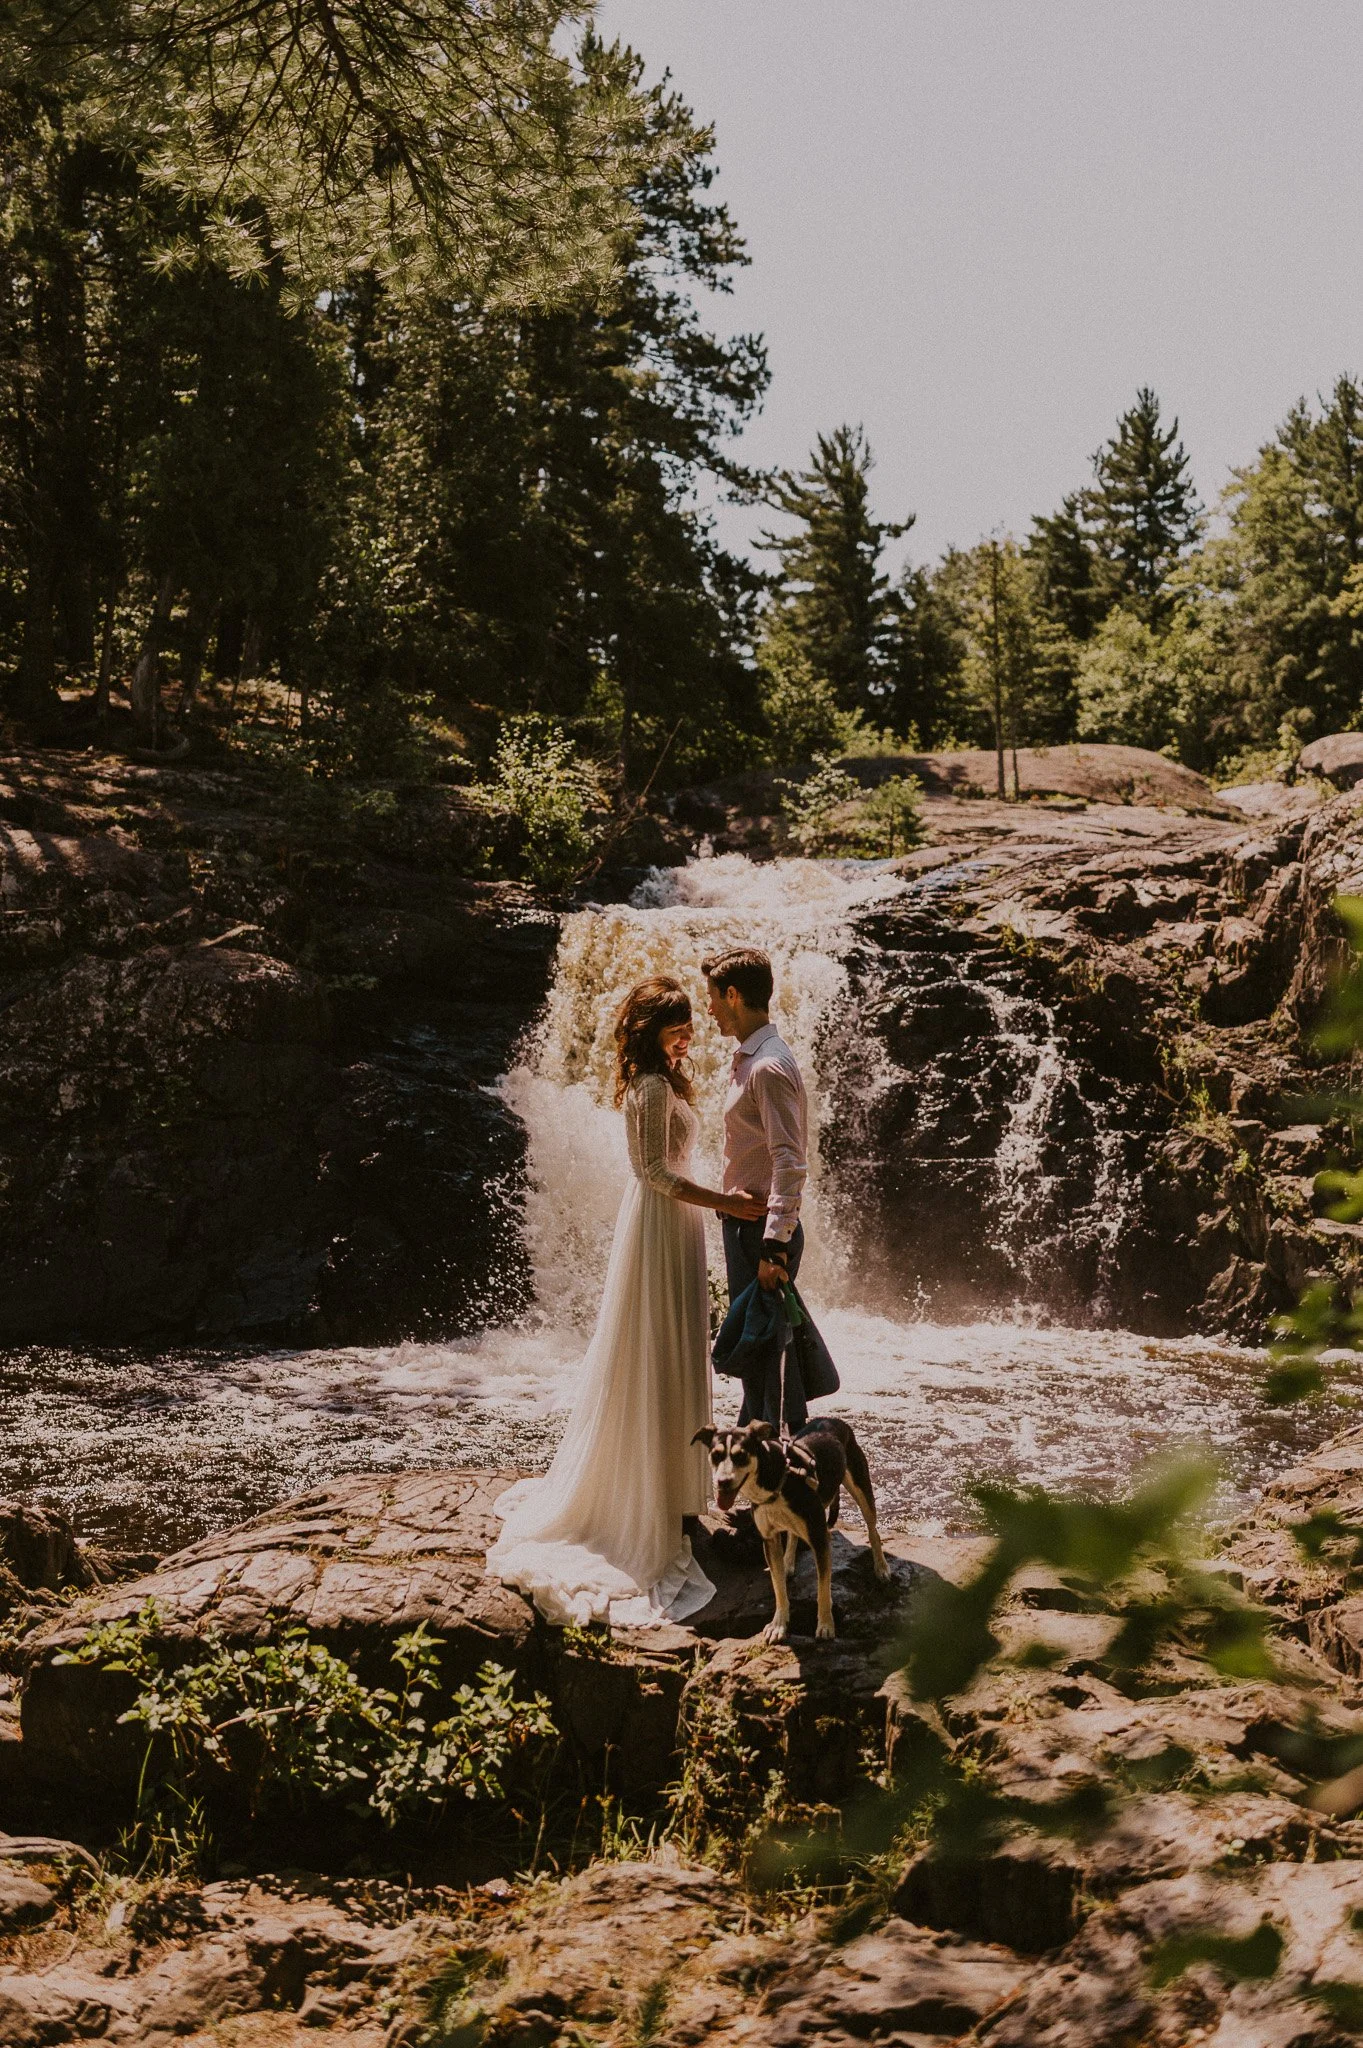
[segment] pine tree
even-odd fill
[[[879,522],[870,511],[868,478],[874,459],[862,427],[842,425],[829,435],[820,435],[805,471],[781,471],[772,490],[771,504],[800,523],[793,535],[764,534],[759,544],[777,555],[781,566],[777,602],[786,613],[790,634],[801,645],[814,673],[830,682],[841,709],[884,716],[890,681],[893,627],[900,605],[880,564],[886,541],[909,531],[914,515],[900,523]]]
[[[1141,387],[1135,404],[1119,420],[1117,432],[1093,458],[1095,481],[1084,497],[1085,516],[1118,600],[1149,620],[1167,612],[1167,577],[1200,536],[1202,519],[1176,417],[1168,428],[1162,427],[1159,401],[1152,388]]]
[[[1298,401],[1254,463],[1235,473],[1224,502],[1230,530],[1201,549],[1191,566],[1202,607],[1221,623],[1232,716],[1223,718],[1222,752],[1245,746],[1272,747],[1285,724],[1299,735],[1353,728],[1363,721],[1363,391],[1356,380],[1343,375],[1316,412],[1305,399]]]
[[[1055,626],[1076,641],[1088,640],[1110,608],[1114,595],[1098,546],[1086,523],[1083,493],[1073,491],[1064,498],[1060,510],[1051,516],[1036,516],[1024,549],[1034,569],[1038,603]]]

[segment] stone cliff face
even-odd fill
[[[846,1078],[831,1145],[839,1173],[877,1223],[867,1265],[881,1294],[954,1316],[1030,1300],[1069,1317],[1156,1331],[1227,1327],[1255,1336],[1314,1271],[1352,1275],[1361,1229],[1322,1216],[1313,1176],[1326,1164],[1350,1163],[1350,1130],[1302,1101],[1340,1084],[1310,1052],[1309,1028],[1346,956],[1334,896],[1363,888],[1363,804],[1347,793],[1293,816],[1290,791],[1275,817],[1233,820],[1098,804],[1065,808],[928,801],[933,842],[905,864],[913,879],[907,896],[864,919],[853,969],[859,1000],[836,1068]],[[875,1053],[856,1042],[870,1021]]]
[[[391,791],[333,814],[298,813],[266,779],[47,755],[0,760],[0,1218],[0,1341],[212,1340],[236,1336],[355,1340],[461,1328],[481,1320],[491,1291],[512,1302],[526,1283],[516,1223],[520,1128],[487,1091],[541,1000],[557,927],[514,889],[462,880],[491,824],[448,790]]]

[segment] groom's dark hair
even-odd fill
[[[711,956],[702,961],[702,971],[721,993],[732,987],[747,1007],[756,1010],[768,1010],[773,995],[774,981],[770,960],[764,951],[751,947],[739,947]]]

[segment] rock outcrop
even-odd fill
[[[1002,1655],[937,1715],[912,1702],[896,1670],[895,1630],[931,1571],[969,1572],[979,1551],[941,1539],[894,1537],[896,1588],[876,1589],[862,1546],[840,1543],[837,1643],[752,1641],[770,1602],[763,1577],[715,1527],[705,1540],[720,1596],[695,1627],[594,1635],[545,1629],[514,1594],[480,1576],[502,1475],[447,1474],[346,1481],[179,1556],[136,1584],[84,1597],[34,1642],[23,1746],[80,1785],[87,1825],[99,1751],[113,1737],[113,1694],[60,1695],[56,1657],[88,1625],[156,1599],[166,1648],[212,1629],[239,1643],[301,1622],[369,1667],[399,1630],[424,1617],[448,1638],[451,1680],[489,1650],[549,1690],[574,1760],[656,1824],[659,1788],[671,1779],[669,1840],[556,1880],[485,1879],[457,1890],[257,1873],[206,1884],[89,1888],[80,1845],[0,1835],[0,2038],[21,2048],[82,2038],[167,2043],[260,2015],[271,2043],[300,2043],[321,2028],[370,2048],[437,2041],[570,2048],[637,2038],[678,2048],[850,2048],[853,2042],[963,2040],[1077,2048],[1204,2039],[1333,2047],[1354,2036],[1363,2001],[1363,1777],[1312,1792],[1322,1758],[1363,1752],[1363,1609],[1353,1556],[1363,1516],[1363,1428],[1336,1438],[1274,1484],[1206,1566],[1267,1605],[1276,1675],[1222,1678],[1176,1639],[1139,1674],[1108,1661],[1116,1623],[1046,1572],[1023,1574],[997,1623]],[[742,1845],[783,1813],[825,1827],[911,1772],[921,1741],[945,1742],[971,1781],[1032,1810],[1081,1786],[1105,1785],[1116,1806],[1108,1822],[1076,1833],[1012,1824],[944,1850],[926,1831],[841,1902],[801,1911],[744,1874]],[[1303,1556],[1292,1531],[1307,1520],[1327,1535],[1317,1557]],[[797,1586],[796,1630],[812,1623],[804,1576]],[[730,1867],[695,1860],[708,1831]]]
[[[214,1629],[236,1643],[302,1623],[366,1667],[379,1667],[394,1633],[424,1617],[448,1639],[448,1680],[490,1652],[551,1692],[573,1765],[657,1824],[660,1787],[669,1784],[669,1840],[556,1880],[487,1877],[457,1889],[263,1872],[209,1883],[90,1887],[79,1843],[0,1834],[0,2037],[23,2048],[81,2039],[168,2043],[261,2015],[265,2041],[300,2044],[320,2029],[369,2048],[442,2042],[575,2048],[633,2038],[684,2048],[950,2040],[1073,2048],[1194,2040],[1334,2048],[1356,2035],[1363,1999],[1363,1775],[1313,1790],[1322,1758],[1363,1754],[1363,1605],[1354,1555],[1363,1515],[1363,1430],[1352,1430],[1280,1478],[1205,1566],[1255,1596],[1271,1613],[1272,1677],[1220,1677],[1176,1638],[1139,1674],[1110,1663],[1115,1617],[1086,1609],[1062,1578],[1025,1572],[998,1621],[1000,1657],[937,1713],[916,1705],[895,1669],[895,1632],[929,1573],[971,1571],[978,1547],[894,1535],[895,1589],[876,1588],[861,1545],[839,1541],[839,1641],[753,1641],[771,1595],[716,1525],[704,1539],[719,1597],[694,1627],[597,1634],[550,1630],[480,1571],[504,1475],[416,1475],[340,1483],[177,1556],[137,1583],[86,1595],[36,1637],[25,1705],[25,1750],[79,1788],[85,1825],[118,1701],[91,1669],[54,1662],[89,1623],[158,1602],[165,1649]],[[750,1880],[740,1847],[782,1814],[826,1827],[893,1782],[912,1784],[915,1750],[946,1742],[968,1779],[1030,1811],[1082,1786],[1104,1786],[1115,1803],[1109,1822],[1075,1833],[1014,1823],[947,1850],[920,1839],[838,1903],[802,1910]],[[796,1584],[796,1631],[813,1622],[805,1575]],[[1307,1557],[1292,1532],[1309,1521],[1325,1540]],[[91,1690],[62,1696],[63,1670]],[[716,1863],[695,1860],[707,1834]]]
[[[759,1769],[778,1765],[822,1796],[839,1796],[858,1779],[862,1738],[883,1741],[887,1709],[877,1696],[893,1660],[887,1649],[915,1587],[932,1568],[908,1542],[890,1542],[892,1582],[878,1585],[865,1547],[835,1534],[834,1600],[844,1640],[831,1651],[797,1643],[750,1658],[747,1643],[771,1617],[771,1594],[763,1569],[741,1556],[719,1524],[698,1539],[718,1592],[691,1625],[616,1631],[614,1637],[546,1628],[522,1595],[485,1574],[484,1556],[498,1528],[494,1502],[514,1473],[432,1472],[346,1478],[178,1553],[151,1571],[69,1605],[29,1642],[22,1702],[24,1769],[52,1794],[79,1782],[83,1798],[125,1799],[141,1768],[144,1741],[118,1722],[131,1697],[125,1674],[63,1659],[93,1624],[128,1619],[154,1606],[156,1639],[172,1659],[185,1658],[207,1633],[236,1648],[298,1626],[352,1662],[368,1683],[389,1684],[396,1638],[424,1622],[442,1639],[444,1684],[459,1686],[491,1659],[547,1693],[569,1746],[568,1767],[637,1797],[656,1793],[674,1772],[680,1721],[717,1710],[758,1737]],[[795,1626],[813,1635],[814,1582],[807,1554],[791,1583]],[[830,1713],[848,1725],[841,1748],[825,1741]]]
[[[902,863],[909,892],[861,918],[850,964],[856,996],[825,1065],[836,1080],[824,1151],[839,1184],[857,1190],[842,1226],[863,1247],[863,1285],[872,1300],[956,1319],[1030,1301],[1072,1322],[1107,1322],[1161,1334],[1228,1327],[1255,1338],[1315,1272],[1358,1275],[1363,1230],[1330,1218],[1313,1182],[1321,1168],[1353,1163],[1348,1123],[1301,1104],[1338,1084],[1311,1049],[1309,1032],[1348,953],[1333,900],[1363,886],[1363,805],[1345,793],[1300,816],[1235,822],[1144,808],[1019,806],[928,800],[931,843]]]
[[[518,890],[469,880],[490,837],[509,829],[452,790],[420,788],[300,795],[248,771],[133,766],[117,760],[47,754],[0,758],[0,1004],[6,1015],[0,1070],[0,1338],[7,1342],[207,1339],[243,1334],[339,1341],[456,1332],[482,1320],[490,1296],[513,1305],[527,1282],[515,1219],[523,1134],[488,1091],[542,998],[557,926]]]

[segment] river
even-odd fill
[[[786,861],[758,867],[732,855],[653,874],[630,903],[586,907],[567,919],[546,1011],[501,1090],[528,1129],[526,1236],[536,1275],[536,1306],[522,1322],[455,1342],[366,1348],[179,1353],[15,1351],[0,1361],[0,1492],[36,1492],[64,1503],[83,1533],[158,1552],[258,1511],[336,1472],[453,1464],[541,1466],[550,1455],[591,1319],[626,1166],[619,1119],[610,1106],[611,1020],[619,995],[645,972],[672,971],[690,985],[703,1011],[700,957],[738,937],[767,946],[777,973],[776,1019],[805,1064],[816,1113],[807,1219],[811,1248],[802,1283],[840,1365],[844,1389],[829,1406],[857,1420],[887,1520],[945,1529],[969,1524],[969,1483],[984,1478],[1110,1489],[1181,1445],[1209,1447],[1222,1463],[1218,1510],[1228,1512],[1306,1448],[1349,1420],[1363,1376],[1351,1365],[1324,1401],[1280,1414],[1262,1407],[1257,1353],[1209,1340],[1159,1341],[1108,1327],[1070,1328],[1046,1316],[1043,1287],[991,1319],[955,1324],[930,1321],[869,1286],[866,1246],[876,1232],[861,1189],[822,1164],[830,1133],[818,1121],[891,1085],[872,1037],[859,1029],[846,965],[861,916],[915,890],[941,890],[942,874],[918,882],[875,864]],[[1048,1103],[1075,1080],[1040,1008],[990,991],[1017,1052],[1014,1091],[992,1165],[995,1227],[1017,1239],[1020,1272],[1043,1266],[1056,1231],[1102,1238],[1122,1197],[1115,1144],[1094,1109],[1097,1176],[1084,1214],[1063,1214],[1041,1153]],[[706,1022],[694,1058],[707,1155],[698,1172],[713,1175],[729,1051]],[[734,1390],[719,1382],[718,1413],[735,1413]],[[878,1269],[894,1268],[895,1245],[879,1244]]]

